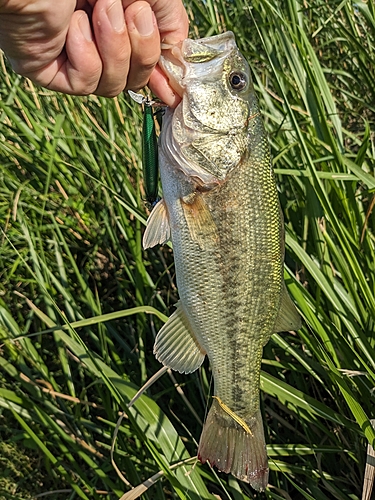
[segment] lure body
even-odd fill
[[[128,93],[133,100],[139,104],[143,105],[142,143],[142,166],[145,195],[145,200],[151,210],[159,200],[158,193],[159,169],[158,156],[158,143],[155,124],[155,114],[161,130],[161,116],[160,111],[154,112],[155,107],[165,106],[164,104],[151,100],[147,97],[129,90]]]
[[[142,139],[142,161],[144,185],[146,201],[150,206],[154,206],[158,198],[158,187],[159,171],[158,158],[157,137],[156,133],[154,113],[151,101],[147,98],[143,103],[143,116]]]

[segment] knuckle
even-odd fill
[[[91,83],[86,82],[82,82],[74,87],[74,94],[80,95],[84,96],[92,94],[95,94],[98,86],[98,82],[97,81],[95,82],[89,82]]]
[[[141,63],[142,69],[143,72],[147,73],[151,73],[155,67],[157,63],[159,58],[156,59],[152,57],[149,58],[143,59]]]
[[[81,95],[83,96],[95,93],[98,87],[100,75],[96,74],[92,74],[89,76],[86,74],[77,74],[70,78],[70,83],[71,89],[73,94],[77,95]]]
[[[100,96],[112,98],[118,96],[124,90],[126,85],[125,81],[117,81],[116,83],[110,78],[106,78],[106,81],[102,80],[95,90],[95,94]]]
[[[134,92],[137,92],[147,85],[147,81],[141,84],[136,84],[138,85],[133,84],[127,85],[124,90],[130,90]]]
[[[100,64],[96,65],[98,66],[91,67],[89,73],[80,73],[74,83],[74,88],[80,90],[80,95],[87,95],[95,93],[100,83],[102,68]]]
[[[123,88],[116,88],[118,89],[105,90],[101,91],[100,89],[94,92],[95,94],[100,96],[109,98],[113,98],[119,95],[123,90]]]

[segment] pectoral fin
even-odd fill
[[[189,229],[189,232],[192,240],[197,242],[202,249],[207,248],[208,245],[216,242],[218,237],[217,228],[207,204],[200,193],[195,192],[181,199],[181,203],[186,222]]]
[[[202,363],[206,354],[199,344],[192,330],[188,320],[181,306],[180,302],[178,302],[176,311],[172,314],[167,322],[160,330],[156,338],[154,348],[154,354],[159,361],[170,368],[181,373],[193,373]]]
[[[296,330],[300,329],[302,324],[300,316],[294,304],[291,299],[284,283],[283,286],[281,301],[278,316],[275,322],[273,332],[278,332]]]
[[[143,248],[145,249],[153,247],[158,244],[162,244],[170,239],[170,226],[166,206],[164,200],[160,200],[155,206],[152,211],[149,217],[147,222],[147,226],[143,238]]]

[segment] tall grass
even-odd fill
[[[269,489],[257,495],[246,485],[195,462],[196,447],[210,392],[211,374],[207,363],[193,376],[166,373],[129,409],[127,405],[140,387],[161,368],[152,355],[153,336],[172,310],[178,296],[175,284],[172,253],[168,246],[143,252],[140,242],[146,217],[140,180],[140,112],[125,95],[116,99],[74,98],[39,89],[11,73],[3,61],[0,82],[0,218],[1,222],[0,285],[0,461],[5,471],[0,477],[0,498],[25,499],[48,493],[55,499],[92,499],[133,498],[144,491],[143,499],[212,499],[279,499],[352,500],[361,498],[367,443],[375,444],[375,433],[369,421],[374,415],[375,357],[375,218],[374,136],[375,106],[375,10],[373,2],[307,2],[297,1],[194,0],[186,3],[191,20],[191,37],[206,36],[231,28],[251,66],[270,141],[285,219],[287,255],[285,273],[287,285],[305,321],[301,331],[274,335],[265,349],[262,378],[262,408],[265,418],[271,472]],[[110,454],[117,419],[124,413],[113,456],[126,482],[118,476]]]

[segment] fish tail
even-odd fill
[[[264,434],[261,412],[258,410],[255,415],[246,421],[237,416],[233,418],[234,413],[223,403],[219,398],[215,398],[208,414],[200,439],[198,451],[198,458],[204,464],[207,460],[213,466],[226,473],[230,473],[239,479],[248,483],[258,491],[263,491],[268,483],[268,464]]]

